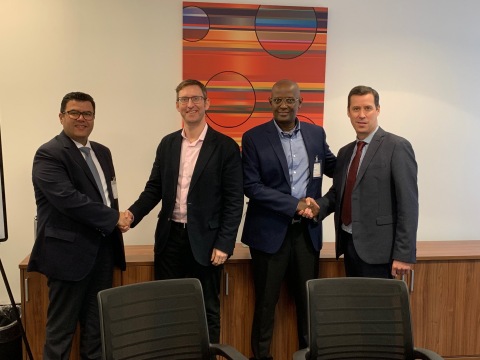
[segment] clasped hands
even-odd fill
[[[296,213],[301,216],[310,219],[316,219],[318,216],[320,208],[319,206],[313,198],[307,197],[308,198],[304,198],[300,199],[298,204]]]
[[[117,225],[117,226],[121,231],[123,233],[127,232],[130,228],[130,226],[133,221],[134,217],[132,213],[128,210],[126,210],[122,212],[119,212],[119,219]]]

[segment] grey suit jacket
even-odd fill
[[[355,248],[361,259],[370,264],[379,264],[397,260],[410,263],[416,263],[416,237],[419,212],[417,178],[417,164],[412,146],[406,139],[387,132],[379,128],[368,147],[358,172],[352,195],[352,235]],[[337,158],[337,164],[333,179],[333,184],[329,191],[320,201],[320,219],[335,211],[336,247],[337,259],[342,253],[339,244],[339,232],[342,231],[340,217],[342,200],[348,167],[355,145],[355,141],[340,149]]]

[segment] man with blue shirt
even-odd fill
[[[273,86],[270,99],[273,115],[273,120],[247,131],[242,140],[244,191],[249,201],[242,237],[242,242],[249,246],[253,265],[255,292],[255,308],[252,330],[251,343],[254,359],[273,359],[270,353],[270,347],[274,326],[274,316],[282,282],[285,277],[294,295],[295,293],[299,347],[303,348],[307,346],[307,303],[305,281],[318,277],[319,255],[322,244],[322,225],[315,220],[319,210],[314,199],[320,199],[323,174],[331,177],[334,171],[336,159],[327,145],[325,132],[322,127],[299,121],[296,115],[303,102],[298,84],[290,80],[280,80]]]

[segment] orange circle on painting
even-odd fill
[[[280,59],[290,59],[298,57],[307,51],[315,40],[317,29],[317,20],[315,12],[313,8],[296,8],[277,6],[259,6],[255,20],[255,30],[258,41],[264,50],[271,55]]]
[[[231,71],[225,71],[216,74],[210,78],[206,84],[210,106],[206,115],[213,123],[221,127],[228,128],[232,128],[237,127],[245,123],[251,116],[255,108],[256,98],[255,91],[250,81],[243,75],[237,72]]]

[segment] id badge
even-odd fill
[[[114,199],[118,199],[118,193],[116,179],[114,179],[116,178],[112,179],[111,184],[113,195],[113,197]]]
[[[315,160],[313,167],[313,178],[321,178],[322,176],[321,164],[321,160],[318,160],[318,155],[317,157],[316,155]]]

